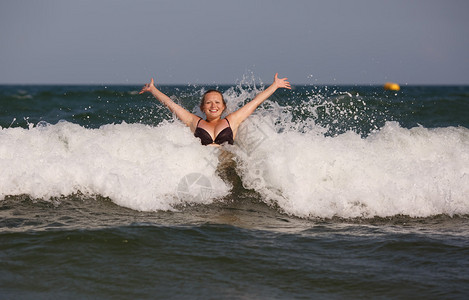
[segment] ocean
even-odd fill
[[[315,299],[388,298],[466,299],[469,295],[469,86],[402,86],[400,91],[387,91],[381,86],[327,86],[297,85],[291,90],[279,90],[263,104],[240,127],[234,144],[219,148],[203,146],[182,123],[149,94],[138,95],[141,86],[95,85],[2,85],[0,91],[0,299]],[[165,85],[159,89],[186,108],[202,117],[198,104],[204,91],[213,88],[221,89],[227,102],[227,113],[236,110],[255,96],[266,85],[255,79],[244,79],[234,85]]]

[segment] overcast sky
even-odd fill
[[[469,84],[469,0],[451,0],[335,1],[287,0],[283,1],[225,0],[112,1],[96,0],[48,0],[36,1],[0,0],[0,84],[22,83],[27,84],[55,83],[74,84],[142,84],[154,76],[158,84],[173,84],[234,83],[250,75],[270,83],[275,72],[297,84],[381,84],[389,80],[403,84]]]

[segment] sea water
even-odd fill
[[[0,294],[5,298],[211,298],[248,299],[393,297],[466,298],[469,294],[469,117],[469,86],[403,86],[400,91],[385,91],[379,86],[306,86],[277,91],[240,126],[234,144],[219,148],[202,146],[197,138],[163,106],[146,94],[138,95],[139,86],[0,86],[0,233],[1,249]],[[218,86],[227,101],[227,115],[250,100],[265,86],[253,80],[244,80],[232,86]],[[202,117],[198,103],[203,92],[214,86],[162,86],[161,90],[184,107]]]

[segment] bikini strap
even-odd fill
[[[231,129],[231,126],[229,121],[226,117],[225,119],[228,123],[228,124]]]
[[[202,119],[201,117],[198,121],[197,126],[196,124],[196,128],[197,128],[199,124]]]

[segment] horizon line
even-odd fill
[[[292,86],[382,86],[388,82],[395,83],[401,86],[468,86],[469,83],[401,83],[394,81],[388,81],[380,83],[302,83],[292,84]],[[146,84],[144,83],[1,83],[0,81],[0,86],[55,86],[123,86],[138,86]],[[239,83],[160,83],[155,86],[234,86],[239,85]]]

